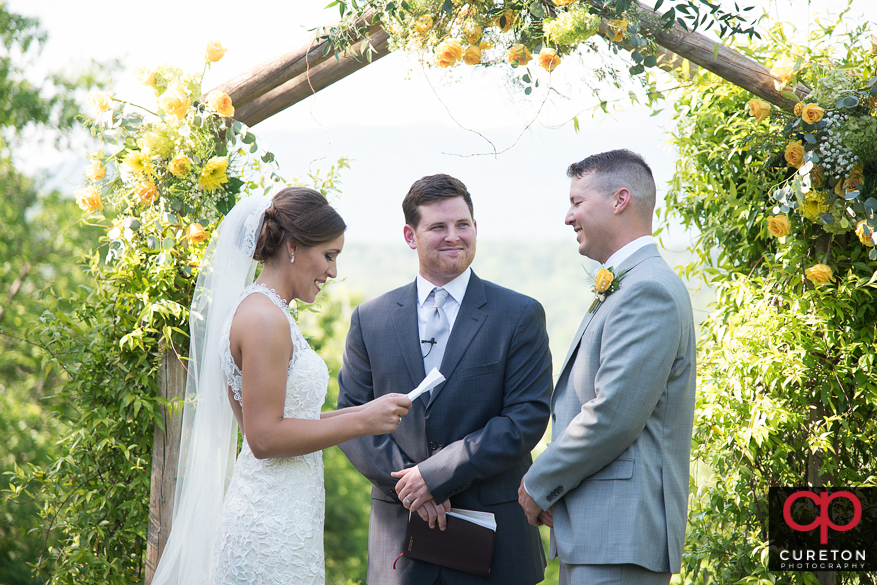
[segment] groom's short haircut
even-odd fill
[[[416,229],[421,219],[420,206],[437,203],[458,197],[462,197],[469,208],[470,214],[474,219],[474,211],[471,197],[466,187],[460,180],[445,174],[438,174],[423,177],[415,182],[411,187],[402,202],[402,207],[406,224]]]
[[[652,172],[649,166],[640,155],[625,149],[618,149],[590,156],[569,166],[566,174],[571,178],[581,178],[586,175],[593,175],[591,186],[605,196],[611,195],[621,188],[627,188],[635,200],[639,201],[643,212],[647,211],[650,217],[654,210],[656,199],[656,187]]]

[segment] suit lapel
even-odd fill
[[[554,387],[552,393],[550,404],[553,410],[554,403],[558,390],[565,385],[564,381],[568,374],[567,370],[573,358],[576,354],[581,342],[584,333],[591,321],[595,313],[587,312],[584,317],[572,341],[566,357],[560,370],[560,374]]]
[[[396,301],[398,306],[392,311],[391,316],[401,353],[415,386],[423,380],[425,376],[422,354],[420,347],[418,324],[418,317],[416,307],[416,282],[406,288]]]
[[[552,410],[559,389],[565,385],[565,378],[568,374],[568,368],[572,359],[580,345],[584,333],[597,311],[593,313],[586,313],[572,342],[560,371],[560,375],[552,393],[551,404]],[[645,260],[652,257],[661,257],[656,245],[650,244],[639,249],[623,262],[618,268],[616,274],[622,274],[632,269]]]
[[[487,315],[479,309],[487,303],[483,281],[473,272],[449,338],[440,369],[441,373],[447,377],[451,376],[460,360],[484,322]],[[434,389],[428,403],[430,406],[447,383],[445,381]]]

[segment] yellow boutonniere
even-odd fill
[[[595,294],[595,298],[588,310],[589,313],[595,312],[609,294],[620,288],[621,280],[625,273],[616,275],[613,268],[600,268],[595,276],[595,283],[592,290]]]

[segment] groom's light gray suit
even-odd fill
[[[542,437],[548,421],[551,384],[551,367],[544,312],[536,300],[482,280],[473,273],[450,335],[440,370],[448,381],[417,400],[394,434],[361,437],[340,445],[352,463],[373,483],[369,538],[368,584],[373,585],[402,584],[433,585],[439,573],[448,585],[486,583],[531,585],[543,580],[545,561],[538,529],[529,525],[517,501],[517,487],[531,463],[530,452]],[[364,403],[386,393],[411,391],[425,376],[418,331],[416,287],[413,283],[358,306],[352,317],[339,383],[338,408]],[[453,507],[490,511],[496,515],[497,529],[491,573],[488,579],[402,557],[393,569],[394,560],[402,552],[409,512],[400,503],[394,489],[397,482],[389,473],[417,465],[437,504],[449,498]]]
[[[625,273],[616,289],[595,312],[586,314],[569,351],[552,396],[552,443],[536,460],[524,479],[526,489],[542,509],[553,510],[551,557],[557,554],[563,563],[580,565],[611,564],[635,564],[655,572],[679,572],[686,524],[691,436],[695,395],[695,333],[689,295],[683,283],[660,256],[653,243],[638,250],[616,269],[616,274]]]

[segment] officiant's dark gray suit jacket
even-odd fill
[[[570,564],[636,564],[653,571],[679,573],[687,518],[690,450],[695,400],[695,332],[689,294],[683,282],[665,263],[654,244],[637,250],[615,270],[619,274],[625,271],[618,290],[610,294],[596,312],[586,314],[567,355],[552,397],[552,442],[536,460],[525,479],[525,486],[541,508],[553,511],[551,555],[558,554],[562,562]]]
[[[537,301],[480,279],[473,273],[451,332],[440,370],[447,380],[417,400],[394,434],[358,438],[340,445],[349,459],[373,484],[369,540],[368,584],[373,585],[403,584],[432,585],[440,572],[449,585],[487,583],[530,585],[542,581],[546,563],[538,530],[529,524],[517,500],[517,489],[531,462],[530,452],[542,437],[548,422],[551,385],[551,362],[543,308]],[[416,283],[412,283],[357,307],[352,316],[339,383],[339,408],[361,404],[386,393],[408,393],[425,377],[417,319]],[[490,511],[496,515],[497,531],[490,578],[485,578],[402,557],[392,569],[397,556],[402,553],[408,514],[393,491],[397,481],[389,473],[416,465],[437,503],[449,499],[453,507]]]

